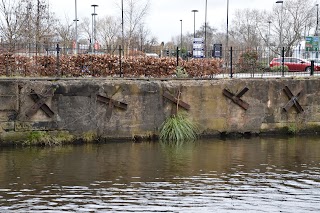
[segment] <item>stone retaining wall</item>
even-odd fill
[[[284,130],[299,132],[311,132],[316,133],[320,126],[320,84],[318,78],[298,79],[285,79],[231,79],[209,80],[183,80],[103,79],[12,79],[0,80],[0,135],[2,140],[14,140],[16,135],[23,135],[31,131],[67,131],[75,135],[91,132],[104,138],[130,139],[136,137],[146,137],[158,135],[161,124],[171,113],[177,105],[162,95],[166,93],[175,96],[181,91],[180,100],[191,107],[187,112],[191,119],[198,124],[202,135],[212,136],[231,133],[267,133],[280,132]],[[249,89],[240,97],[235,96],[231,99],[224,95],[224,90],[233,95],[237,94],[245,88]],[[286,86],[292,93],[293,97],[290,105],[286,105],[289,101],[288,95],[283,91]],[[52,112],[52,116],[45,113],[47,109]],[[240,104],[245,104],[247,109],[242,108]],[[179,110],[185,110],[181,106]],[[287,111],[283,109],[287,106]]]

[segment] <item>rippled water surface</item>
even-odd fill
[[[170,146],[159,143],[123,143],[95,144],[76,146],[67,146],[43,148],[0,148],[0,212],[289,212],[320,212],[320,138],[262,139],[253,139],[225,140],[202,140],[181,145]]]

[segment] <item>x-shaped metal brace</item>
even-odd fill
[[[30,96],[35,103],[26,113],[27,118],[28,117],[30,117],[33,115],[40,109],[50,118],[53,117],[54,113],[48,106],[46,103],[45,103],[48,98],[53,96],[55,88],[50,88],[43,94],[37,94],[32,88],[30,95]]]
[[[112,108],[116,107],[120,109],[125,110],[127,109],[127,104],[119,101],[117,101],[107,97],[99,95],[97,95],[97,100],[100,102],[104,103],[108,105],[110,109],[114,109]]]
[[[300,113],[304,111],[300,104],[299,104],[298,100],[301,94],[302,90],[295,96],[294,96],[290,90],[286,85],[285,88],[283,90],[289,99],[289,101],[283,108],[287,113],[291,107],[294,106],[298,113]]]
[[[180,99],[180,95],[178,93],[177,97],[175,97],[168,92],[167,91],[163,93],[163,97],[164,97],[170,101],[175,104],[179,104],[177,105],[183,108],[183,109],[188,110],[190,109],[190,105],[186,103]]]
[[[249,108],[249,104],[241,99],[241,98],[249,89],[246,87],[239,92],[240,93],[234,94],[225,89],[223,91],[223,95],[224,95],[228,98],[230,99],[236,104],[245,110],[247,110]]]

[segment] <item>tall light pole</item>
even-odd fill
[[[77,17],[77,0],[75,0],[75,20],[74,18],[75,26],[75,54],[77,54],[78,42],[78,35],[77,22],[79,21]]]
[[[316,27],[315,36],[318,36],[318,28],[319,20],[318,16],[319,12],[319,4],[316,4],[317,10],[316,24]]]
[[[181,39],[180,37],[181,41],[179,42],[181,42],[180,47],[180,53],[182,57],[182,20],[180,20],[181,24]]]
[[[122,28],[122,50],[124,47],[124,5],[123,0],[121,0],[121,10],[122,24],[121,22]]]
[[[227,0],[227,24],[226,22],[227,26],[226,39],[226,47],[228,50],[229,42],[229,0]]]
[[[207,0],[205,2],[205,41],[204,45],[205,55],[204,57],[207,57]]]
[[[95,53],[96,34],[96,18],[95,18],[97,14],[96,11],[96,7],[98,7],[98,5],[94,4],[92,5],[90,5],[94,8],[94,12],[92,14],[92,39],[93,49]]]
[[[283,25],[282,27],[283,23],[282,24],[283,20],[283,1],[282,0],[280,1],[276,1],[277,4],[281,4],[281,8],[280,21],[280,48],[283,46],[282,41],[282,31]]]
[[[191,10],[193,11],[190,11],[194,13],[194,39],[196,37],[195,28],[195,13],[198,12],[198,10]]]
[[[268,21],[269,26],[268,37],[267,41],[268,51],[268,66],[270,62],[270,26],[272,22],[270,21]]]

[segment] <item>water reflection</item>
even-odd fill
[[[1,148],[0,153],[0,211],[25,212],[61,212],[65,211],[90,212],[233,212],[320,212],[320,142],[318,138],[264,139],[256,139],[220,140],[204,140],[173,146],[160,143],[115,143],[95,145],[69,146],[42,148],[37,147],[25,148]]]

